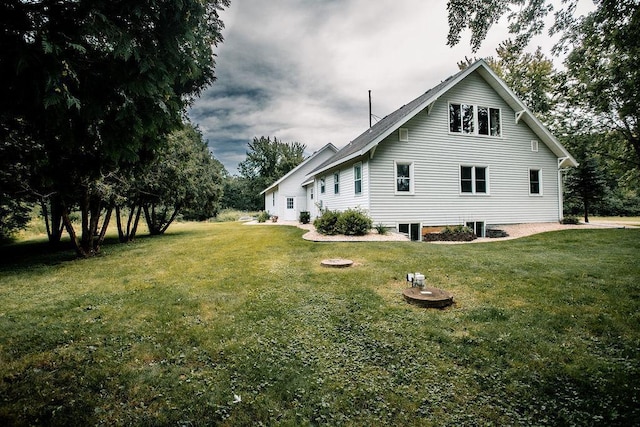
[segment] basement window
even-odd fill
[[[478,237],[486,237],[485,234],[485,222],[483,221],[474,221],[472,222],[466,222],[466,226],[470,228]]]
[[[421,241],[421,235],[420,230],[421,228],[419,223],[398,223],[398,232],[407,235],[413,241]]]

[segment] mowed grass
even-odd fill
[[[639,425],[640,417],[640,230],[582,230],[547,233],[517,240],[466,245],[438,245],[406,242],[314,243],[301,240],[302,230],[293,227],[187,223],[173,225],[166,236],[140,239],[130,245],[105,245],[101,257],[77,261],[66,252],[48,255],[34,242],[2,248],[3,263],[0,267],[0,425],[404,425]],[[403,302],[406,272],[424,272],[430,285],[453,292],[457,304],[444,310],[421,309]],[[351,258],[357,264],[345,270],[320,267],[322,258]]]

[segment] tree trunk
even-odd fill
[[[635,152],[636,156],[637,163],[636,164],[638,169],[640,170],[640,138],[636,137],[632,137],[629,141]]]
[[[85,252],[81,246],[78,241],[77,235],[73,226],[70,219],[68,209],[64,206],[62,217],[63,223],[70,237],[71,242],[76,252],[76,254],[80,257],[86,258],[90,255]]]
[[[80,204],[81,222],[81,233],[79,245],[82,251],[83,257],[88,257],[93,255],[93,242],[94,234],[91,230],[91,206],[88,188],[83,187],[83,192]]]
[[[177,216],[180,209],[180,206],[176,206],[174,209],[174,211],[171,217],[167,223],[161,228],[160,233],[160,234],[164,234],[164,233],[168,228],[173,221],[174,221]]]
[[[117,228],[119,241],[121,243],[125,243],[126,241],[125,235],[123,230],[122,228],[121,213],[120,208],[117,204],[115,207],[116,221]]]
[[[118,231],[119,241],[122,243],[127,243],[133,241],[136,235],[139,221],[141,214],[142,207],[139,204],[137,207],[134,205],[129,207],[129,213],[127,214],[126,231],[124,228],[121,217],[122,213],[119,206],[115,206],[116,214],[116,218]]]
[[[41,198],[40,203],[43,217],[45,222],[48,240],[51,245],[55,246],[59,244],[64,230],[64,225],[62,219],[62,208],[61,203],[55,195],[48,198]],[[50,210],[47,206],[48,202],[50,205]]]
[[[98,197],[90,195],[87,187],[83,188],[84,193],[81,200],[80,206],[82,230],[79,240],[71,222],[68,208],[64,205],[63,214],[63,221],[78,256],[86,258],[96,255],[99,251],[109,220],[111,211],[109,210],[104,223],[102,232],[98,234],[99,225],[102,212],[102,200]]]
[[[144,205],[143,208],[146,220],[150,235],[159,235],[160,231],[156,223],[155,207],[153,204],[151,207],[151,212],[149,209],[149,205]]]
[[[129,235],[129,240],[132,241],[135,237],[137,230],[142,210],[142,206],[140,204],[137,208],[137,210],[133,224],[133,226]],[[133,209],[131,213],[130,215],[134,214],[133,213]],[[136,208],[131,208],[134,209]]]
[[[113,205],[110,205],[106,212],[102,227],[97,240],[95,249],[97,253],[98,252],[99,252],[106,235],[106,232],[108,228],[113,209]]]
[[[588,199],[585,198],[584,203],[584,219],[585,223],[589,224],[589,203]]]

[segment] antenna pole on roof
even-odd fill
[[[369,97],[369,121],[370,129],[372,126],[372,109],[371,94],[371,90],[368,91]]]

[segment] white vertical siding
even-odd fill
[[[472,74],[439,98],[429,114],[425,110],[403,125],[409,132],[409,142],[400,142],[396,131],[380,143],[369,165],[370,212],[375,222],[393,226],[400,222],[434,225],[456,224],[468,221],[484,221],[488,224],[498,224],[555,221],[561,217],[559,210],[559,191],[556,156],[541,142],[537,153],[531,150],[531,141],[538,138],[524,122],[515,123],[515,113],[476,72]],[[475,136],[449,133],[448,102],[485,106],[501,109],[501,137]],[[487,195],[460,195],[460,166],[487,166],[489,191]],[[414,195],[396,195],[394,162],[414,162]],[[542,173],[542,196],[529,195],[529,169],[540,169]],[[336,200],[336,207],[343,206]]]

